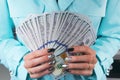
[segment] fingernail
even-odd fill
[[[70,52],[74,51],[74,48],[68,48],[68,52]]]
[[[72,52],[68,52],[68,54],[74,56],[74,53]]]
[[[71,57],[67,57],[66,56],[65,61],[69,62],[73,59]]]
[[[69,69],[65,69],[66,72],[70,72],[70,70]]]
[[[53,64],[57,63],[56,62],[56,60],[52,61]]]
[[[55,68],[54,67],[50,67],[48,70],[51,72],[55,70]]]
[[[54,60],[50,62],[47,64],[52,65],[56,63],[56,61]]]
[[[65,64],[61,66],[63,67],[61,68],[67,68],[69,66]]]
[[[48,55],[48,58],[51,59],[55,57],[55,55],[51,54],[53,55]]]
[[[48,49],[48,53],[54,52],[56,50],[52,48],[50,49]]]

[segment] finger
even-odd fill
[[[34,74],[30,74],[30,77],[33,78],[39,78],[43,76],[51,73],[53,71],[46,70],[45,71]]]
[[[88,76],[92,75],[93,71],[94,70],[70,70],[68,71],[72,74],[79,75]]]
[[[83,53],[93,55],[97,54],[96,53],[96,52],[87,46],[74,46],[73,48],[69,48],[68,50],[69,52],[78,53]]]
[[[44,63],[55,59],[53,58],[56,56],[52,55],[46,55],[44,56],[30,60],[29,61],[25,61],[24,66],[26,68],[31,68]]]
[[[72,69],[75,70],[73,69],[78,70],[80,69],[81,70],[87,70],[85,69],[93,70],[94,68],[94,64],[84,63],[68,63],[70,64],[66,64],[68,65],[67,69]]]
[[[93,64],[96,63],[96,59],[95,58],[96,58],[95,56],[92,55],[70,56],[69,57],[65,58],[65,60],[66,62],[87,62],[87,63],[93,63]],[[95,61],[94,61],[95,60]]]
[[[39,57],[50,54],[53,54],[51,53],[55,51],[55,49],[43,49],[41,50],[37,50],[33,52],[31,52],[31,53],[26,55],[24,58],[24,60],[29,60]]]
[[[53,67],[53,65],[48,64],[50,63],[44,63],[46,64],[39,65],[35,67],[29,68],[27,69],[29,73],[36,73],[43,72],[45,70],[49,70],[50,67]]]

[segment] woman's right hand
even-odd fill
[[[24,66],[27,70],[30,75],[31,78],[39,78],[54,71],[54,67],[55,61],[54,57],[55,57],[53,54],[53,52],[56,50],[54,49],[44,49],[40,50],[37,50],[28,54],[24,56]]]

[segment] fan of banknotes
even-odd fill
[[[89,17],[83,16],[83,15],[70,12],[53,12],[51,13],[44,13],[40,15],[37,14],[31,15],[24,20],[16,29],[17,34],[20,38],[30,50],[31,51],[39,50],[45,48],[52,48],[56,49],[54,53],[55,56],[60,58],[56,58],[61,60],[58,60],[57,60],[59,64],[59,61],[62,65],[64,62],[64,58],[61,62],[62,58],[59,56],[63,53],[66,52],[69,47],[79,45],[83,45],[90,46],[94,43],[96,39],[96,35],[91,23],[91,21],[87,18]],[[54,75],[59,75],[62,73],[56,71]],[[59,67],[60,69],[60,66]]]

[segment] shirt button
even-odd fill
[[[112,64],[108,70],[107,68],[107,75],[109,75],[111,70],[113,69],[113,68]]]
[[[106,72],[107,77],[108,76],[109,76],[110,71],[108,69]]]
[[[12,75],[15,73],[13,71],[9,71],[11,76]]]

